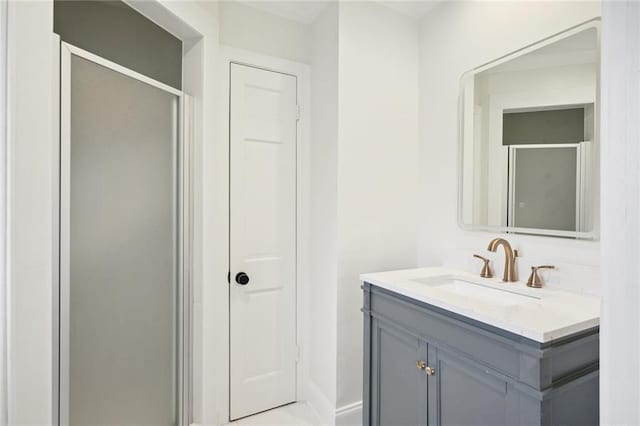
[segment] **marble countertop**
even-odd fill
[[[528,288],[524,282],[506,283],[497,278],[481,278],[476,275],[456,270],[438,267],[361,274],[362,281],[475,320],[542,343],[550,341],[598,326],[600,315],[600,298],[593,296],[546,288],[538,289]],[[455,287],[452,280],[462,281],[461,285]]]

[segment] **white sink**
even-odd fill
[[[490,304],[504,306],[513,306],[535,301],[541,299],[541,297],[519,293],[506,288],[502,289],[468,281],[457,277],[445,276],[447,277],[433,277],[412,279],[412,281],[435,287],[440,291]]]

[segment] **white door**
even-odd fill
[[[230,419],[236,419],[295,401],[296,393],[296,131],[297,126],[296,77],[242,65],[231,64],[230,120]]]

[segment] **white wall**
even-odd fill
[[[309,329],[306,348],[308,363],[307,397],[324,422],[332,424],[335,411],[336,393],[337,301],[337,205],[338,81],[338,4],[330,4],[311,26],[311,80],[310,211],[309,247],[310,251],[310,284],[308,293]]]
[[[290,20],[232,0],[219,1],[220,17],[220,43],[225,45],[271,56],[303,63],[310,63],[312,55],[309,45],[311,36],[309,25]]]
[[[417,23],[409,18],[374,2],[345,2],[340,4],[339,27],[339,73],[338,192],[338,293],[337,406],[339,411],[362,399],[362,295],[359,273],[404,268],[416,266],[418,171],[418,94],[419,36]]]
[[[445,264],[470,270],[479,270],[481,265],[471,258],[472,253],[486,254],[486,245],[496,234],[462,231],[457,225],[457,125],[458,121],[457,106],[460,76],[466,71],[585,21],[600,15],[600,2],[513,2],[466,1],[462,2],[443,2],[421,21],[420,104],[420,168],[421,172],[419,258],[420,266]],[[520,250],[522,257],[517,261],[521,279],[525,279],[530,264],[554,263],[559,269],[547,274],[547,284],[594,293],[599,292],[599,243],[551,238],[508,235],[508,239]],[[503,253],[491,254],[498,277],[502,273]]]
[[[602,210],[602,255],[603,301],[601,319],[600,355],[600,418],[602,425],[640,425],[640,292],[638,287],[640,267],[640,132],[640,5],[636,0],[606,2],[603,9],[602,70]]]
[[[7,6],[7,2],[2,2],[0,6],[0,39],[0,242],[0,288],[0,424],[7,424],[7,346],[6,342],[7,320],[7,312],[6,291],[8,282],[7,277],[7,230],[6,221],[7,205],[6,201],[7,189],[7,152],[6,148],[8,144],[6,131],[7,119],[6,101],[7,91]]]
[[[8,292],[9,314],[8,344],[9,348],[9,425],[48,425],[52,418],[52,378],[53,237],[54,134],[54,92],[53,77],[54,51],[52,41],[53,9],[51,1],[37,2],[9,2],[9,66],[8,105],[10,113],[8,124],[9,154],[9,248],[11,255],[9,262],[9,287]]]

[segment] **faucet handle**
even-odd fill
[[[489,263],[490,263],[490,259],[481,256],[477,254],[474,254],[473,257],[483,260],[483,266],[480,273],[480,276],[484,278],[489,278],[493,277],[492,271],[491,271]]]
[[[529,277],[527,282],[527,286],[533,288],[541,288],[543,284],[538,272],[539,269],[555,269],[555,266],[551,265],[542,265],[538,266],[531,266],[531,273]]]

